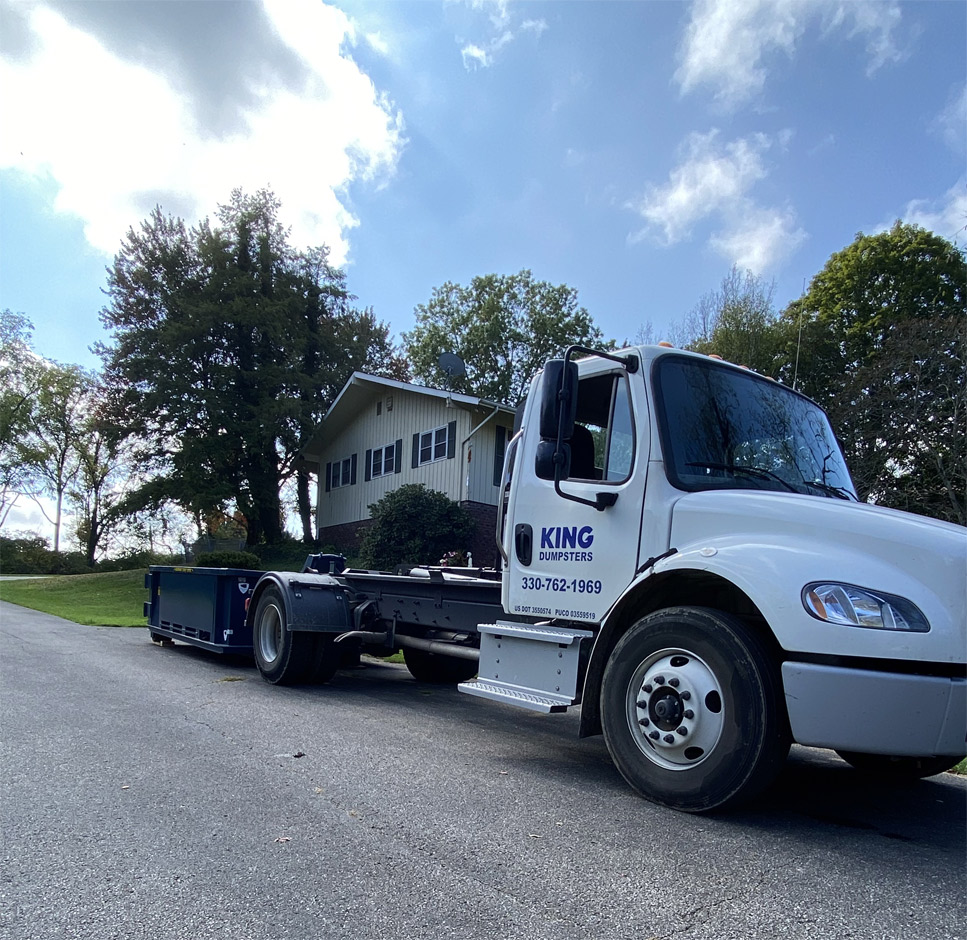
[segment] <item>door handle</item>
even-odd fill
[[[521,565],[528,566],[532,563],[533,543],[533,531],[530,524],[517,524],[515,527],[514,539],[516,556]]]

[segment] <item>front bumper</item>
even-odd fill
[[[908,675],[786,661],[782,666],[782,678],[793,739],[799,744],[847,751],[898,756],[962,756],[967,754],[967,679]]]

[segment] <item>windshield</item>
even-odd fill
[[[773,381],[708,360],[667,355],[656,361],[653,373],[666,472],[673,485],[686,490],[730,488],[778,490],[856,500],[855,491],[840,448],[824,412],[812,401]]]

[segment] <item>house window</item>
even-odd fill
[[[391,474],[395,472],[396,460],[396,448],[394,443],[373,450],[371,458],[371,476],[373,478],[387,474]]]
[[[328,490],[356,484],[356,454],[349,457],[327,464],[326,471],[326,488]]]
[[[446,458],[447,454],[448,427],[445,426],[421,433],[419,447],[419,465]]]
[[[413,435],[412,468],[420,466],[443,459],[453,459],[456,454],[456,422],[452,421],[447,425]]]
[[[365,480],[369,481],[374,478],[402,472],[402,439],[384,446],[366,451],[364,469],[365,467]]]

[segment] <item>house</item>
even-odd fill
[[[493,565],[496,559],[495,535],[497,506],[505,447],[512,434],[514,409],[482,399],[355,372],[341,391],[303,452],[303,458],[318,478],[317,529],[319,542],[349,554],[357,550],[370,517],[369,506],[402,484],[419,483],[443,493],[471,512],[477,523],[477,532],[471,548],[475,565]]]

